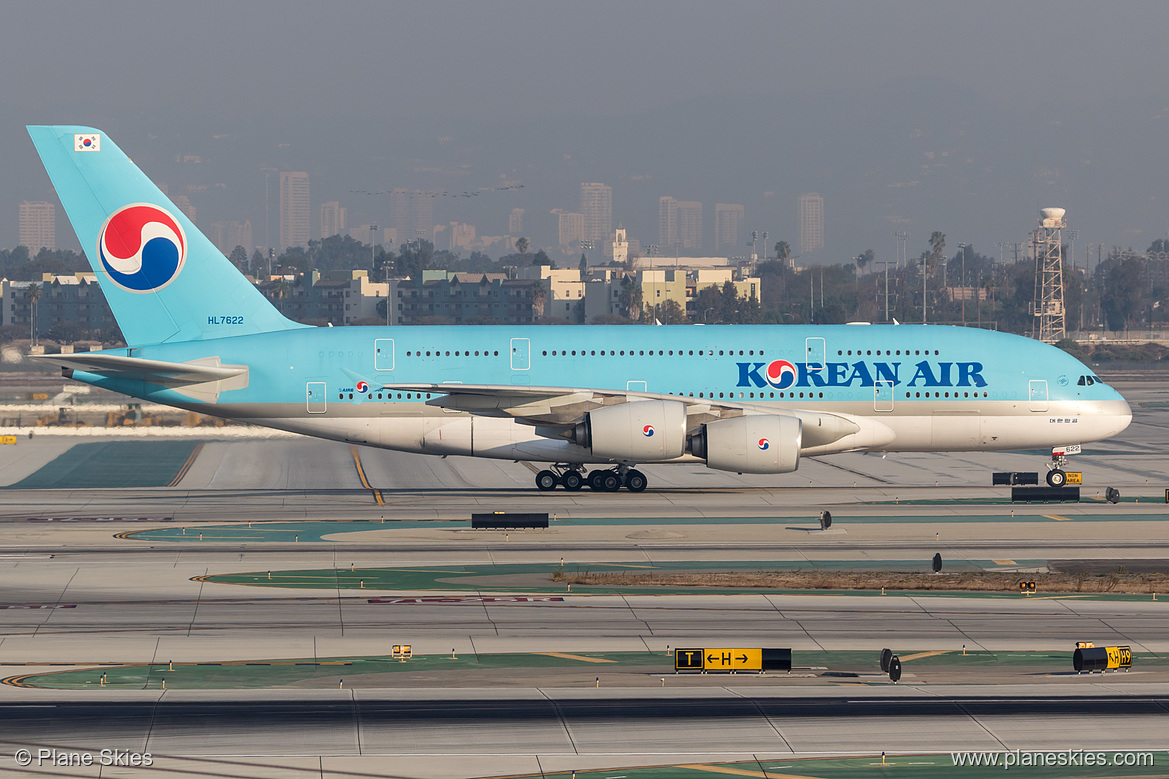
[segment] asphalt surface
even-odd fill
[[[1013,507],[989,483],[992,470],[1042,470],[1044,453],[850,456],[804,461],[798,473],[776,478],[740,477],[689,466],[646,468],[651,489],[643,494],[535,493],[532,468],[523,463],[417,457],[332,443],[285,438],[207,440],[191,460],[141,463],[143,481],[181,476],[174,487],[150,487],[119,471],[117,487],[100,487],[100,469],[77,461],[77,480],[57,479],[55,489],[21,489],[77,443],[63,436],[34,435],[0,451],[0,647],[0,714],[9,747],[152,750],[158,763],[125,775],[208,776],[485,776],[773,757],[1049,748],[1163,749],[1169,745],[1169,625],[1163,600],[1150,597],[803,594],[588,594],[554,585],[546,574],[517,573],[523,566],[630,567],[696,564],[844,566],[921,570],[936,551],[952,566],[1027,573],[1072,561],[1104,574],[1112,565],[1157,568],[1169,555],[1163,490],[1169,485],[1167,390],[1144,385],[1126,391],[1136,411],[1131,429],[1078,458],[1086,498],[1115,485],[1125,502]],[[56,690],[17,686],[10,680],[54,671],[174,662],[196,664],[383,656],[394,643],[409,643],[417,655],[641,653],[662,663],[621,668],[581,659],[577,665],[410,670],[345,678],[344,671],[260,689],[157,687]],[[908,662],[899,686],[862,662],[844,668],[802,667],[790,676],[674,676],[665,650],[681,646],[783,646],[800,653],[895,650],[908,656],[946,655]],[[390,589],[314,589],[220,584],[203,577],[245,572],[344,571],[350,567],[398,570],[401,583]],[[1129,674],[1072,676],[1069,653],[1078,640],[1130,645],[1138,658]],[[549,531],[475,533],[465,525],[471,510],[544,510],[556,516]],[[110,776],[98,766],[31,766],[25,775]],[[284,523],[277,533],[248,535],[248,524]],[[835,517],[832,531],[819,532],[817,517],[827,507]],[[0,768],[19,776],[15,763],[0,755]]]

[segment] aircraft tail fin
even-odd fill
[[[306,327],[285,318],[105,134],[95,128],[79,126],[31,126],[27,129],[108,302],[129,346],[243,335]]]

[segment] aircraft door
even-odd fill
[[[306,408],[308,413],[313,414],[321,414],[326,413],[327,409],[326,388],[326,383],[321,381],[311,381],[306,383]]]
[[[892,382],[888,380],[876,380],[874,387],[874,410],[880,412],[892,412],[894,409],[894,387]]]
[[[1048,385],[1046,380],[1029,380],[1029,409],[1033,412],[1046,412],[1048,409]]]
[[[511,370],[530,370],[530,339],[526,338],[514,338],[510,340]]]
[[[824,337],[810,337],[806,339],[805,362],[808,366],[808,371],[816,371],[823,370],[826,363],[826,342]]]
[[[375,367],[375,371],[390,371],[394,370],[395,364],[394,339],[375,339],[374,345]]]

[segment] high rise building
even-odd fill
[[[390,192],[390,227],[394,229],[400,240],[404,241],[413,239],[413,230],[410,212],[410,194],[406,189],[396,188]]]
[[[744,206],[740,204],[728,204],[718,203],[715,207],[714,242],[716,251],[728,251],[733,254],[740,249],[743,243],[741,232],[745,211]]]
[[[347,210],[336,201],[330,201],[321,204],[321,239],[347,233]]]
[[[629,254],[629,244],[627,240],[625,227],[619,225],[614,235],[612,243],[612,255],[614,263],[623,265],[627,262]]]
[[[253,239],[253,229],[249,219],[242,223],[235,221],[219,221],[211,223],[206,231],[208,236],[224,255],[229,255],[235,247],[240,246],[249,251],[254,248]]]
[[[55,251],[55,204],[43,201],[22,201],[19,205],[19,223],[18,232],[19,244],[27,247],[30,253],[34,255],[43,248]]]
[[[677,225],[677,241],[680,245],[680,250],[699,251],[703,250],[702,223],[702,203],[697,201],[676,201]]]
[[[280,172],[280,251],[296,246],[307,247],[310,237],[311,218],[310,213],[309,178],[307,172]]]
[[[572,212],[558,212],[558,225],[559,245],[563,251],[574,250],[579,247],[580,242],[585,238],[586,219],[584,214]]]
[[[179,209],[192,223],[196,223],[196,210],[194,206],[186,195],[179,195],[172,200]]]
[[[398,239],[404,243],[420,238],[429,242],[434,239],[434,213],[433,209],[434,199],[431,195],[421,192],[413,192],[401,188],[390,191],[390,226],[397,231]]]
[[[434,241],[434,197],[426,193],[414,192],[411,196],[411,212],[413,232],[409,239],[420,238],[427,241]]]
[[[672,197],[664,196],[659,198],[659,210],[658,243],[659,247],[668,247],[677,241],[677,214],[676,209],[677,201]]]
[[[823,197],[817,193],[807,193],[799,196],[799,251],[801,255],[824,249],[824,214]]]
[[[599,243],[608,238],[612,230],[612,187],[599,183],[581,183],[580,188],[580,212],[584,218],[584,239],[593,240]]]
[[[523,232],[524,212],[524,208],[514,208],[510,211],[509,218],[509,223],[508,234],[512,236],[522,236]]]

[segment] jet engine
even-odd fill
[[[686,440],[686,405],[676,401],[645,400],[628,402],[600,408],[587,414],[584,422],[577,425],[573,432],[573,441],[579,445],[589,447],[593,455],[607,459],[637,463],[670,460],[681,456],[684,452]]]
[[[802,442],[802,422],[797,417],[773,415],[747,415],[708,423],[690,439],[690,450],[693,455],[705,459],[708,467],[741,473],[759,473],[770,474],[791,472],[797,470]]]

